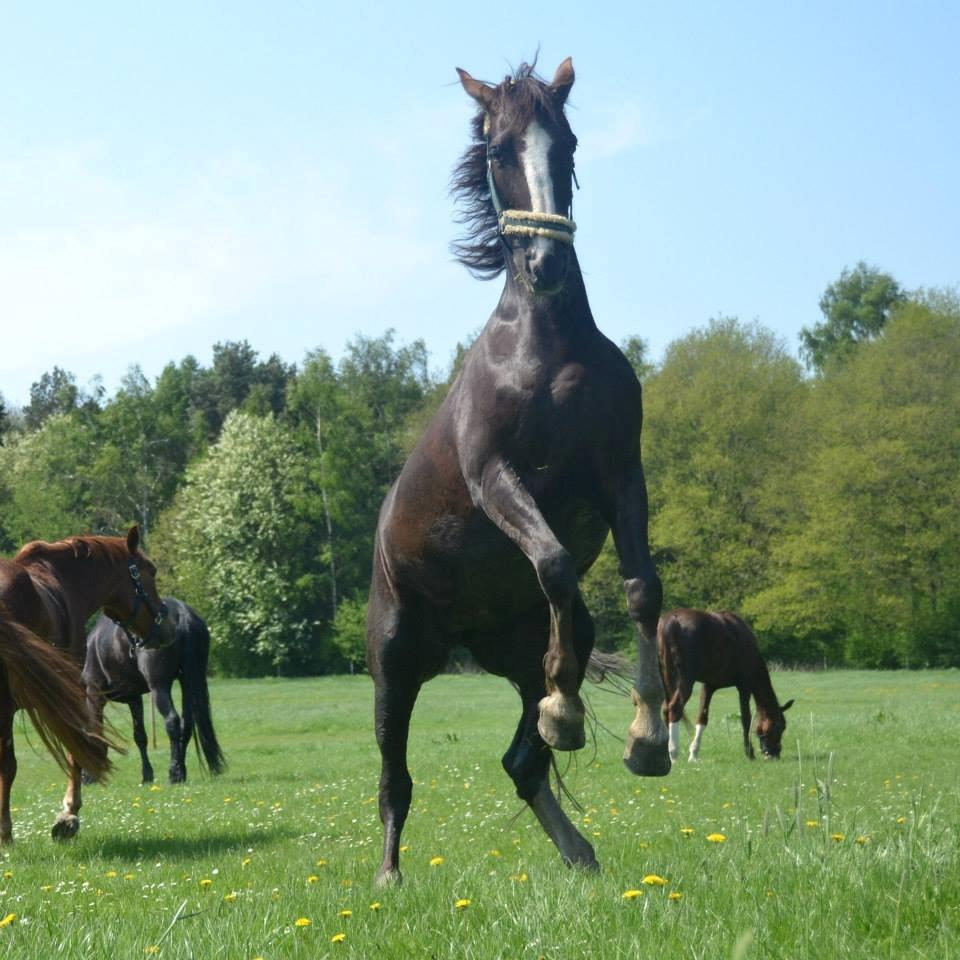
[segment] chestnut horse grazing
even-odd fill
[[[453,249],[472,273],[489,279],[506,272],[499,304],[464,359],[460,373],[384,500],[377,529],[367,624],[367,662],[375,684],[375,731],[383,762],[378,796],[385,843],[377,881],[399,880],[400,835],[411,804],[412,782],[406,760],[410,716],[421,685],[442,670],[452,645],[465,645],[483,668],[512,680],[522,700],[521,719],[502,765],[567,864],[596,867],[595,851],[569,820],[548,785],[551,749],[576,750],[584,745],[584,706],[578,693],[594,641],[592,622],[578,587],[578,577],[591,566],[612,528],[630,615],[638,627],[639,672],[632,692],[637,711],[628,735],[624,761],[636,774],[663,775],[670,770],[655,641],[662,589],[648,548],[646,487],[640,457],[641,389],[630,363],[594,324],[573,242],[572,201],[574,138],[563,109],[575,77],[569,58],[547,84],[527,65],[495,87],[458,70],[462,86],[480,107],[473,124],[473,140],[455,172],[452,189],[462,202],[469,236]]]
[[[26,709],[51,753],[70,776],[63,807],[51,831],[56,839],[69,839],[78,832],[81,801],[80,771],[83,766],[95,779],[103,779],[109,768],[104,741],[91,717],[81,680],[86,620],[100,608],[153,647],[172,641],[172,628],[156,590],[154,565],[139,549],[139,529],[133,526],[125,537],[75,537],[55,543],[34,542],[26,545],[12,560],[0,560],[0,845],[12,842],[10,796],[17,769],[13,737],[13,715],[18,708]]]
[[[679,751],[679,723],[695,682],[702,682],[700,704],[694,739],[690,746],[688,760],[696,761],[703,733],[708,721],[709,703],[718,688],[736,687],[738,691],[745,752],[748,758],[755,759],[750,736],[750,696],[754,698],[757,709],[757,733],[763,757],[779,759],[786,722],[784,713],[795,701],[779,705],[753,633],[744,621],[733,613],[677,608],[662,616],[658,628],[658,652],[666,695],[664,714],[669,726],[670,757],[675,762]]]

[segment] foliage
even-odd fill
[[[259,417],[234,411],[227,416],[220,438],[205,458],[188,467],[186,481],[172,509],[164,516],[155,551],[169,565],[176,595],[203,612],[212,633],[211,660],[225,673],[246,676],[269,672],[292,674],[314,672],[324,662],[315,631],[315,579],[310,564],[316,524],[297,509],[308,479],[304,456],[273,416]]]
[[[349,663],[351,673],[364,663],[366,646],[366,625],[367,603],[366,598],[345,598],[338,606],[334,626],[332,642],[344,660]]]
[[[878,336],[896,308],[907,300],[907,295],[891,275],[860,261],[853,270],[844,269],[839,279],[827,287],[818,305],[825,319],[811,329],[803,328],[800,335],[802,346],[801,351],[809,367],[820,373],[831,360],[843,361],[856,344],[874,339]]]

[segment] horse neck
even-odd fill
[[[772,686],[768,669],[762,658],[758,654],[753,687],[753,695],[758,714],[764,714],[768,716],[775,716],[780,713],[779,704]]]
[[[80,558],[71,552],[58,552],[39,558],[35,567],[46,571],[46,576],[40,575],[50,585],[58,588],[70,612],[72,621],[80,627],[116,593],[126,572],[122,562],[108,554],[92,552]]]
[[[572,248],[566,278],[562,290],[556,294],[548,296],[534,294],[514,273],[509,255],[505,255],[505,284],[496,313],[501,317],[514,316],[522,324],[535,327],[548,326],[552,328],[558,327],[571,333],[587,330],[595,330],[596,326],[590,308],[576,250]]]

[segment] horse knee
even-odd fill
[[[654,571],[649,576],[625,581],[625,588],[628,614],[633,621],[640,624],[652,624],[655,629],[662,605],[662,584]]]
[[[576,563],[568,551],[558,545],[556,549],[538,558],[535,563],[536,572],[543,591],[550,603],[555,607],[563,606],[575,595],[578,581]]]
[[[528,802],[532,801],[547,777],[550,759],[549,749],[538,737],[536,743],[526,739],[515,749],[508,750],[502,759],[502,767],[514,783],[518,797]]]

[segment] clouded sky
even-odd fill
[[[761,321],[795,350],[800,327],[819,321],[818,296],[843,268],[863,259],[890,272],[907,288],[955,286],[960,280],[960,196],[956,53],[960,8],[948,2],[664,3],[370,3],[278,3],[5,3],[0,36],[0,393],[15,406],[27,402],[30,385],[55,364],[74,373],[81,387],[99,373],[111,393],[134,362],[150,377],[190,352],[207,365],[216,341],[247,339],[260,353],[295,362],[318,346],[337,357],[350,337],[395,328],[402,343],[422,336],[439,371],[458,343],[483,324],[496,302],[500,284],[476,281],[450,259],[449,243],[458,234],[448,188],[451,169],[468,141],[473,105],[456,82],[456,65],[494,83],[540,48],[539,69],[546,76],[569,54],[578,73],[568,112],[578,139],[577,245],[597,323],[613,340],[642,335],[657,359],[670,341],[720,314]]]

